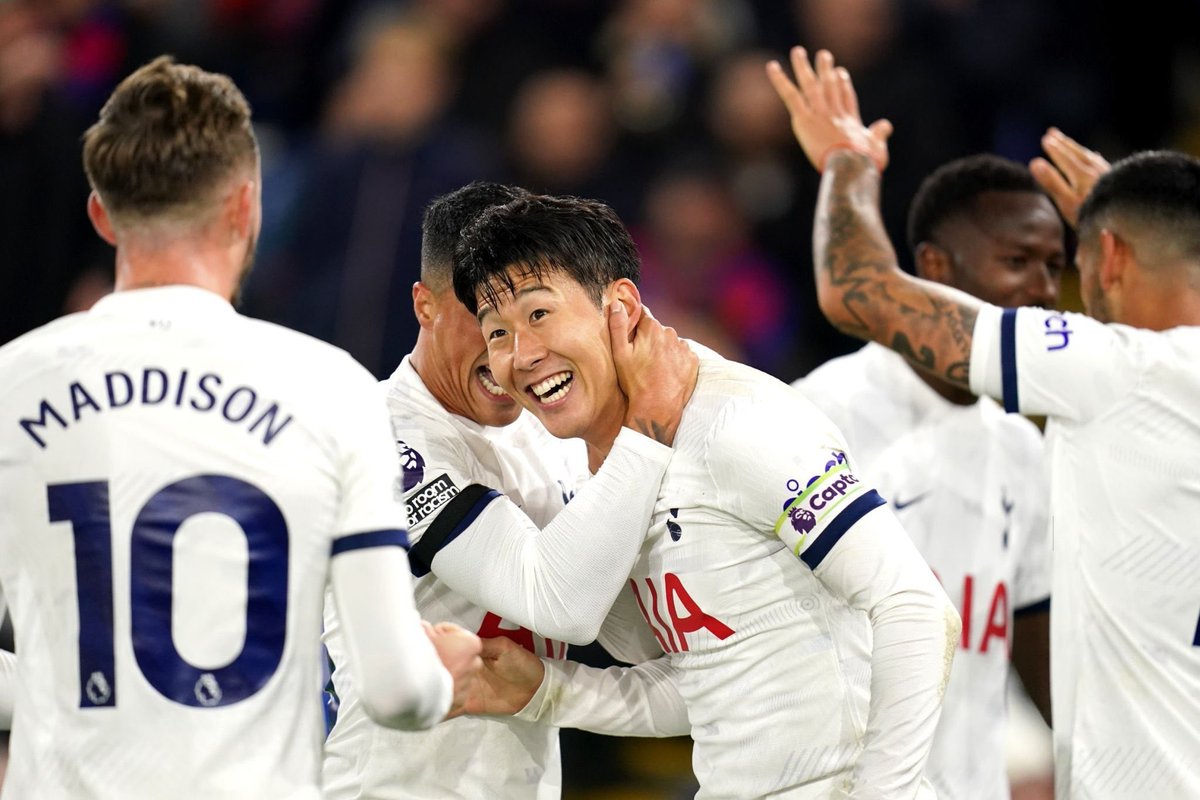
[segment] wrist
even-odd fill
[[[827,168],[831,157],[840,152],[852,152],[867,157],[881,175],[884,170],[884,166],[878,158],[864,145],[848,141],[842,141],[829,146],[822,154],[819,160],[819,172],[823,174]]]

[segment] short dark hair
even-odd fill
[[[454,286],[457,297],[473,314],[478,312],[477,293],[494,304],[505,287],[512,292],[514,284],[507,268],[516,265],[535,277],[560,271],[580,284],[599,307],[605,287],[618,279],[626,278],[636,283],[640,277],[640,258],[630,235],[612,208],[601,202],[572,197],[530,196],[483,211],[462,233],[455,252]]]
[[[981,194],[995,191],[1042,192],[1026,166],[1014,161],[990,154],[977,154],[951,161],[939,167],[924,179],[910,205],[907,224],[907,235],[910,252],[915,252],[920,243],[932,241],[936,228],[948,219],[968,212]]]
[[[1130,156],[1112,165],[1112,169],[1098,180],[1081,206],[1078,215],[1078,230],[1081,237],[1093,235],[1096,228],[1113,215],[1126,218],[1138,224],[1153,225],[1157,232],[1188,259],[1200,261],[1200,160],[1181,153],[1170,151],[1144,151]]]
[[[452,281],[454,251],[463,229],[487,208],[505,204],[528,194],[526,190],[519,187],[484,181],[477,181],[434,199],[425,209],[422,226],[421,265],[421,280],[437,291],[450,286]]]
[[[187,214],[211,200],[211,193],[239,169],[257,163],[258,147],[251,125],[251,110],[245,98],[229,77],[178,63],[169,56],[160,56],[129,75],[119,84],[101,110],[99,118],[84,135],[83,160],[89,182],[113,217],[131,216],[144,219],[170,213]]]

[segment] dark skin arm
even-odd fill
[[[905,356],[913,365],[956,386],[967,387],[972,334],[981,300],[945,285],[916,278],[901,270],[878,211],[880,179],[887,162],[886,140],[892,129],[885,119],[864,127],[848,71],[836,67],[828,51],[818,53],[814,72],[802,47],[792,50],[793,82],[776,61],[768,65],[768,77],[789,110],[795,135],[814,166],[823,173],[814,229],[814,264],[819,306],[833,325],[848,335],[881,343]]]
[[[1020,678],[1025,689],[1047,724],[1052,725],[1049,661],[1049,636],[1050,614],[1049,609],[1014,614],[1013,648],[1011,662]]]

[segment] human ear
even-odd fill
[[[1108,229],[1101,229],[1099,236],[1100,252],[1097,268],[1097,272],[1100,288],[1107,293],[1114,285],[1121,283],[1126,263],[1130,256],[1129,244],[1117,234]]]
[[[422,328],[430,327],[436,314],[436,300],[433,293],[427,285],[419,281],[414,283],[412,288],[413,308],[417,321]]]
[[[93,191],[89,195],[87,202],[87,214],[94,228],[99,236],[110,245],[116,246],[117,242],[116,235],[109,215],[97,193]]]
[[[629,318],[629,332],[633,331],[641,318],[643,308],[639,291],[636,285],[630,280],[625,277],[614,282],[609,289],[609,303],[621,303]]]
[[[954,285],[953,261],[948,251],[939,245],[929,242],[922,242],[916,246],[915,254],[915,267],[917,275],[924,279],[948,285]]]

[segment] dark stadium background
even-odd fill
[[[479,177],[515,182],[535,190],[600,198],[613,205],[633,231],[645,259],[644,294],[657,316],[687,334],[789,381],[856,344],[834,333],[816,311],[811,283],[811,226],[817,179],[792,139],[783,110],[762,77],[762,63],[796,43],[830,48],[854,76],[866,117],[888,116],[896,126],[882,202],[893,241],[903,244],[905,206],[923,175],[949,158],[987,150],[1025,162],[1039,152],[1039,136],[1051,124],[1112,159],[1142,148],[1172,147],[1200,154],[1200,3],[1190,0],[1124,3],[1069,0],[418,0],[386,3],[346,0],[2,0],[0,15],[0,344],[65,312],[86,308],[112,285],[111,252],[90,232],[78,139],[120,77],[161,52],[233,76],[254,107],[264,159],[264,223],[257,268],[244,293],[243,310],[340,344],[382,378],[411,347],[415,334],[409,290],[418,273],[420,214],[427,200]],[[687,741],[625,741],[563,733],[565,798],[670,798],[691,796]],[[604,664],[603,653],[587,647],[575,655]],[[1066,305],[1077,304],[1070,274]]]

